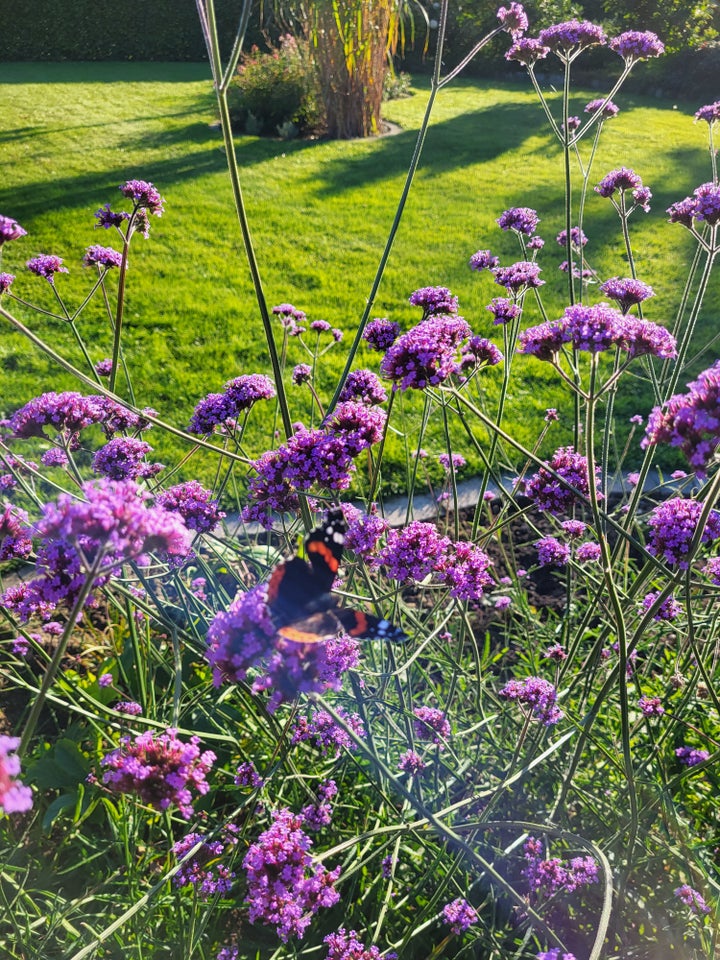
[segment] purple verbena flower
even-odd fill
[[[578,249],[585,246],[589,240],[580,227],[572,227],[570,231],[571,244],[574,248]],[[565,247],[567,240],[567,229],[562,229],[555,239],[559,246]]]
[[[695,115],[695,120],[704,120],[711,126],[715,121],[720,120],[720,100],[717,101],[699,108]]]
[[[309,325],[309,329],[310,329],[318,333],[327,332],[331,330],[331,324],[324,320],[320,319],[312,321]]]
[[[602,555],[602,551],[600,545],[594,542],[589,541],[578,546],[575,554],[576,560],[580,563],[587,563],[599,561]]]
[[[193,433],[206,435],[212,433],[215,427],[233,421],[243,412],[249,410],[261,399],[272,399],[275,395],[275,387],[269,378],[259,373],[237,377],[225,383],[222,394],[208,394],[196,407],[188,428]]]
[[[487,339],[479,336],[471,336],[467,343],[462,346],[459,363],[460,371],[465,373],[483,366],[493,366],[499,364],[504,358],[502,353],[497,346]]]
[[[367,514],[347,502],[342,507],[347,526],[344,547],[361,557],[368,558],[375,553],[380,539],[389,528],[388,522],[382,517],[374,513]]]
[[[326,936],[323,942],[329,946],[326,960],[382,960],[383,956],[387,960],[396,960],[397,953],[383,954],[375,944],[366,948],[355,930],[346,931],[344,927],[340,927],[337,931]]]
[[[562,59],[573,55],[589,46],[606,43],[607,39],[605,34],[601,27],[586,20],[580,21],[576,19],[553,25],[540,31],[538,37],[539,41],[550,48]]]
[[[720,360],[700,374],[696,380],[688,384],[688,393],[675,395],[662,407],[654,407],[649,416],[645,437],[641,443],[642,447],[664,442],[681,449],[699,476],[703,476],[707,466],[714,456],[720,437]]]
[[[338,793],[338,789],[334,780],[329,780],[320,784],[316,790],[318,801],[303,808],[301,814],[306,827],[314,831],[318,831],[332,822],[332,806],[330,802]]]
[[[492,269],[499,266],[499,258],[493,255],[490,250],[479,250],[472,255],[469,261],[470,268],[475,271],[481,271],[487,269]]]
[[[170,512],[179,514],[188,529],[201,533],[206,533],[213,530],[226,514],[220,510],[218,500],[213,498],[212,492],[204,487],[197,481],[192,480],[167,488],[158,495],[155,501],[156,505]]]
[[[513,38],[519,38],[522,33],[528,28],[528,18],[523,6],[516,2],[511,2],[509,7],[501,6],[497,11],[497,17],[500,22],[501,28],[510,33]]]
[[[584,107],[584,112],[589,113],[594,113],[599,110],[602,110],[601,115],[601,119],[609,119],[614,117],[619,113],[619,109],[613,101],[601,98],[592,100]]]
[[[536,960],[576,960],[575,955],[571,953],[561,952],[560,948],[552,948],[547,951],[541,951],[536,956]]]
[[[230,892],[235,875],[219,858],[228,853],[238,842],[231,824],[222,834],[222,839],[208,840],[200,833],[190,833],[174,844],[172,850],[179,861],[195,847],[199,844],[198,848],[180,867],[173,877],[173,884],[179,888],[187,886],[193,887],[196,894],[202,901],[216,895],[223,895]]]
[[[566,308],[561,321],[570,340],[575,349],[595,353],[610,349],[620,341],[623,334],[622,315],[604,302],[590,306],[579,304]]]
[[[398,764],[398,768],[403,772],[414,776],[422,772],[426,767],[426,763],[418,753],[409,749],[401,755]]]
[[[689,564],[689,552],[692,541],[696,535],[698,522],[703,509],[703,504],[696,500],[680,498],[670,498],[660,504],[652,510],[648,519],[650,538],[647,549],[654,556],[661,556],[671,565],[677,564],[681,569],[687,569]],[[705,528],[700,539],[701,544],[720,538],[720,513],[711,511]]]
[[[546,45],[538,39],[527,37],[523,37],[516,40],[505,55],[505,59],[509,61],[516,61],[532,69],[537,61],[546,57],[550,51],[550,47]]]
[[[327,711],[321,710],[315,710],[311,715],[307,716],[300,714],[296,719],[291,738],[292,743],[308,742],[317,749],[325,756],[330,755],[339,756],[341,749],[356,750],[357,745],[344,728],[338,725]],[[356,714],[348,713],[339,707],[335,711],[358,737],[365,737],[365,732],[361,718]]]
[[[689,767],[697,765],[708,760],[710,755],[707,750],[694,748],[689,746],[683,746],[675,749],[675,753],[682,764]]]
[[[94,226],[105,229],[118,228],[126,221],[130,220],[130,214],[126,212],[113,212],[109,203],[97,210],[94,216],[98,221]]]
[[[120,738],[120,746],[102,759],[101,763],[106,769],[102,782],[116,792],[137,794],[142,801],[157,810],[166,810],[173,804],[177,806],[182,816],[188,819],[193,815],[192,792],[203,795],[210,790],[206,778],[216,758],[212,751],[200,752],[198,736],[192,736],[188,744],[178,739],[176,730],[169,728],[162,735],[149,730],[133,738],[127,736]]]
[[[471,335],[470,327],[462,317],[454,316],[434,315],[420,323],[398,338],[387,351],[381,363],[380,370],[382,376],[393,381],[397,390],[422,389],[440,384],[457,370],[456,353],[461,343]]]
[[[113,366],[112,358],[105,358],[96,364],[95,365],[95,372],[100,376],[105,377],[109,377],[112,372]]]
[[[107,269],[120,267],[122,262],[122,255],[118,252],[111,248],[98,245],[92,245],[87,248],[83,260],[83,264],[89,267],[95,265],[103,266]]]
[[[496,297],[485,308],[491,312],[494,318],[492,322],[496,325],[505,325],[520,316],[522,311],[521,307],[508,299],[503,297]]]
[[[501,228],[506,231],[511,230],[529,237],[534,234],[540,219],[534,209],[527,207],[519,207],[506,209],[496,221]]]
[[[467,541],[446,542],[444,555],[438,552],[435,568],[439,581],[450,587],[450,596],[463,601],[476,601],[482,596],[486,588],[494,586],[494,582],[488,571],[493,562],[482,549]]]
[[[27,235],[27,231],[15,220],[12,218],[0,215],[0,249],[3,244]]]
[[[150,214],[157,216],[162,216],[164,209],[164,200],[152,183],[136,179],[127,181],[118,187],[124,197],[134,200],[137,210],[145,210]]]
[[[418,740],[431,742],[439,746],[450,737],[451,728],[444,712],[436,708],[428,707],[416,707],[413,712],[415,719],[413,725],[415,735]]]
[[[649,717],[663,715],[665,711],[660,698],[656,697],[641,696],[638,701],[638,706],[644,716]]]
[[[584,497],[589,497],[590,491],[587,458],[575,452],[573,446],[557,448],[551,459],[526,482],[525,495],[534,502],[537,508],[557,516],[567,512],[578,502],[578,494],[571,490],[550,472],[551,470]],[[599,467],[596,467],[596,485],[599,479]]]
[[[545,281],[538,278],[541,269],[537,264],[528,261],[519,261],[507,267],[493,268],[492,272],[496,283],[508,290],[516,293],[526,289],[537,288],[544,285]]]
[[[270,616],[267,604],[266,584],[262,584],[236,596],[227,611],[218,613],[208,627],[206,656],[213,671],[213,682],[217,687],[225,678],[234,681],[244,681],[250,668],[270,654],[275,636],[275,628]]]
[[[153,449],[150,444],[138,439],[130,437],[119,437],[111,440],[95,453],[92,463],[93,469],[98,473],[112,480],[134,480],[147,475],[147,464],[144,459]]]
[[[538,540],[535,545],[538,553],[538,563],[541,565],[552,565],[560,567],[565,566],[571,558],[571,551],[569,546],[561,542],[554,537],[549,536]]]
[[[341,440],[345,446],[346,453],[353,457],[357,456],[361,451],[379,442],[382,438],[387,417],[386,412],[377,406],[370,406],[361,400],[351,400],[347,399],[338,403],[323,425],[333,436]]]
[[[559,352],[565,344],[569,343],[570,339],[563,321],[547,321],[520,332],[518,339],[519,345],[517,352],[534,356],[540,360],[554,362]]]
[[[68,269],[62,265],[64,260],[58,256],[50,255],[40,255],[27,261],[26,265],[28,270],[38,276],[46,279],[52,284],[54,284],[54,278],[56,273],[69,273]]]
[[[674,890],[674,895],[690,908],[691,912],[695,914],[706,914],[710,912],[710,908],[698,891],[686,884],[684,884]]]
[[[539,720],[546,726],[555,725],[563,716],[563,712],[556,706],[557,696],[556,688],[549,682],[539,677],[531,676],[521,680],[509,680],[499,692],[499,696],[505,699],[517,702],[521,705],[529,707],[533,718]]]
[[[469,927],[478,922],[479,918],[475,909],[465,899],[459,898],[443,906],[443,920],[450,926],[452,934],[460,935],[466,931]]]
[[[671,593],[662,603],[653,618],[657,622],[670,621],[677,618],[682,612],[683,608],[681,603],[676,600]],[[650,592],[643,597],[642,604],[642,609],[646,611],[650,609],[655,603],[659,596],[659,592]]]
[[[709,182],[701,185],[694,190],[693,195],[695,200],[693,216],[697,220],[705,222],[712,226],[717,225],[720,220],[720,185]]]
[[[20,744],[20,739],[3,735],[0,735],[0,808],[7,814],[23,813],[29,811],[32,807],[33,801],[31,789],[20,782],[19,777],[21,770],[20,760],[15,752]]]
[[[27,522],[28,518],[26,512],[5,502],[4,508],[0,514],[0,561],[6,561],[12,559],[24,559],[29,556],[32,551],[32,530]]]
[[[11,287],[15,279],[15,275],[8,273],[2,272],[0,275],[0,295],[6,293]]]
[[[371,370],[361,369],[350,372],[339,397],[339,402],[356,400],[368,405],[383,404],[387,399],[387,395],[379,378]]]
[[[665,47],[656,34],[650,31],[627,31],[609,41],[609,47],[628,63],[660,56],[664,53]]]
[[[367,325],[363,334],[363,338],[373,349],[384,352],[393,344],[400,334],[400,326],[397,322],[384,318],[376,318]]]
[[[600,195],[606,198],[611,198],[615,204],[614,195],[616,189],[623,198],[626,192],[631,191],[635,205],[640,206],[646,213],[650,209],[649,204],[652,194],[649,189],[642,184],[642,179],[631,169],[622,167],[612,171],[606,175],[594,189]]]
[[[430,286],[418,289],[412,293],[409,299],[410,304],[423,308],[423,320],[435,315],[457,314],[458,308],[458,298],[452,294],[448,288],[440,286],[434,287]]]
[[[128,716],[139,716],[143,714],[143,710],[142,705],[134,701],[122,701],[115,704],[113,709]]]
[[[272,823],[250,847],[243,860],[243,866],[247,875],[247,902],[249,906],[249,919],[252,924],[258,921],[275,926],[279,938],[286,943],[291,936],[302,937],[313,916],[322,907],[330,907],[339,901],[339,895],[334,886],[340,875],[340,866],[331,871],[315,862],[309,852],[313,842],[302,829],[303,818],[286,808],[272,811]]]
[[[387,577],[401,582],[413,580],[421,581],[436,569],[439,557],[445,557],[449,544],[448,538],[441,536],[435,525],[419,521],[413,521],[403,528],[390,530],[387,535],[386,545],[380,552],[375,562],[375,566],[384,566]]]
[[[238,786],[243,787],[257,788],[263,786],[264,782],[257,772],[256,768],[252,761],[246,761],[239,764],[236,771],[236,775],[233,782]]]
[[[622,313],[627,314],[632,306],[640,303],[649,298],[654,296],[654,290],[648,285],[637,279],[613,277],[607,280],[599,286],[599,290],[609,298],[617,302]]]

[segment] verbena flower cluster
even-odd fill
[[[546,726],[556,725],[563,716],[563,712],[556,706],[557,692],[554,685],[540,677],[532,676],[521,680],[514,679],[507,682],[499,692],[500,697],[518,703],[524,707],[529,707],[531,716],[540,721]]]
[[[645,436],[642,442],[643,448],[660,443],[667,443],[681,450],[698,475],[702,477],[715,454],[720,438],[720,360],[701,373],[696,380],[689,383],[687,393],[674,395],[665,405],[654,407],[649,416]]]
[[[664,327],[646,320],[624,314],[605,303],[589,306],[577,305],[566,308],[562,318],[528,328],[519,335],[520,352],[534,356],[541,360],[555,361],[558,353],[566,344],[577,350],[597,353],[616,347],[634,357],[648,354],[665,359],[673,359],[676,355],[676,339]]]
[[[227,382],[221,393],[211,393],[197,404],[188,428],[190,432],[202,435],[209,435],[218,427],[227,425],[235,421],[244,411],[248,411],[261,399],[272,399],[275,395],[275,388],[271,380],[266,376],[257,374],[239,376]]]
[[[128,559],[139,560],[152,553],[161,553],[170,557],[186,557],[190,550],[190,534],[181,517],[159,507],[147,505],[149,495],[130,480],[116,481],[104,479],[83,484],[81,488],[82,499],[62,493],[55,503],[46,504],[36,528],[41,539],[36,558],[36,577],[6,590],[2,601],[24,621],[35,615],[47,618],[59,604],[71,606],[79,596],[89,574],[94,575],[96,586],[100,586],[108,575]]]
[[[383,956],[387,960],[394,960],[398,956],[394,952],[382,953],[376,945],[365,947],[358,933],[354,930],[347,931],[344,927],[340,927],[337,931],[326,936],[323,941],[328,947],[328,952],[325,960],[382,960]]]
[[[539,510],[558,516],[568,512],[583,498],[588,498],[590,494],[590,480],[587,458],[570,447],[558,447],[551,459],[526,481],[524,492]],[[594,481],[596,488],[596,496],[602,500],[602,495],[597,488],[599,481],[600,467],[596,465]]]
[[[192,886],[197,896],[204,899],[229,893],[232,887],[235,875],[220,859],[230,851],[237,843],[237,828],[230,823],[223,832],[222,838],[209,840],[199,833],[190,833],[173,845],[173,852],[179,862],[199,843],[198,849],[183,863],[173,877],[173,884],[178,887]]]
[[[664,558],[668,563],[687,569],[691,544],[697,533],[699,520],[703,510],[703,504],[696,500],[680,498],[670,498],[653,509],[648,518],[650,537],[647,548],[652,555]],[[708,543],[720,538],[720,513],[711,511],[700,538],[700,543]]]
[[[206,778],[217,756],[211,751],[200,752],[198,736],[193,736],[188,743],[180,740],[175,729],[169,727],[165,733],[157,734],[152,731],[143,732],[134,738],[127,736],[120,738],[120,746],[102,758],[101,765],[106,768],[102,781],[115,792],[136,794],[142,801],[157,810],[165,810],[174,804],[187,820],[193,815],[193,794],[205,795],[210,788]]]
[[[111,399],[97,395],[84,396],[76,392],[68,391],[59,393],[50,392],[39,395],[21,407],[7,420],[2,422],[12,437],[20,439],[47,438],[44,428],[50,427],[54,437],[59,438],[72,449],[76,449],[80,441],[79,435],[82,430],[95,424],[99,424],[108,438],[119,432],[139,433],[147,429],[150,424],[144,417],[135,413]]]
[[[302,937],[313,916],[321,907],[330,907],[339,901],[339,894],[334,886],[340,875],[340,866],[331,871],[314,861],[310,853],[312,841],[303,829],[303,818],[286,807],[271,812],[273,822],[250,847],[243,860],[243,866],[247,876],[247,902],[249,906],[249,920],[274,926],[279,937],[286,943],[291,936]]]
[[[463,898],[459,898],[443,906],[443,920],[450,926],[452,934],[460,935],[470,928],[473,924],[477,923],[479,918],[476,910]]]
[[[599,874],[597,863],[593,857],[589,856],[573,858],[568,861],[557,858],[546,858],[543,843],[531,836],[524,844],[525,867],[522,872],[528,881],[531,889],[536,894],[541,892],[548,896],[560,891],[571,893],[581,887],[598,882]]]
[[[297,512],[299,508],[298,492],[316,487],[335,492],[346,489],[350,484],[356,456],[382,438],[386,417],[385,412],[377,406],[347,400],[338,404],[321,428],[310,429],[298,424],[295,433],[283,444],[264,454],[252,464],[257,474],[249,483],[249,492],[252,502],[243,509],[243,518],[248,521],[257,521],[267,527],[272,526],[272,513]]]
[[[466,541],[452,541],[439,533],[436,525],[419,521],[413,521],[404,527],[387,533],[385,545],[379,552],[375,560],[375,567],[382,567],[389,578],[403,582],[410,580],[421,581],[432,574],[437,582],[450,586],[450,595],[461,600],[478,600],[486,589],[495,583],[488,571],[493,562],[482,549]]]
[[[0,808],[7,814],[23,813],[31,809],[33,804],[32,791],[18,779],[21,771],[20,759],[15,752],[20,744],[20,739],[3,735],[0,738]]]

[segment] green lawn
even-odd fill
[[[108,201],[120,208],[117,185],[132,176],[153,181],[167,199],[165,217],[153,220],[151,240],[136,239],[129,278],[126,349],[133,370],[139,404],[154,406],[166,420],[185,427],[196,401],[234,375],[268,370],[267,354],[242,250],[206,66],[201,64],[0,64],[2,135],[0,213],[20,220],[29,236],[4,248],[3,270],[19,274],[13,292],[50,305],[50,290],[22,269],[26,259],[39,253],[58,253],[72,272],[57,283],[72,305],[78,302],[91,282],[80,261],[87,244],[112,242],[110,235],[93,229],[93,211]],[[489,247],[507,263],[520,258],[514,237],[500,232],[493,220],[509,205],[536,207],[547,244],[541,258],[547,284],[543,292],[550,312],[563,310],[563,276],[556,269],[564,255],[553,239],[563,224],[561,156],[527,80],[503,82],[459,82],[440,94],[419,171],[373,315],[393,317],[407,327],[420,318],[406,298],[418,286],[444,283],[460,297],[461,311],[477,333],[494,335],[484,305],[502,292],[489,275],[473,275],[465,264],[475,249]],[[419,77],[414,98],[388,103],[384,114],[403,129],[398,135],[364,142],[278,141],[239,136],[237,150],[250,219],[269,304],[288,301],[344,330],[349,340],[360,317],[395,209],[427,96],[427,83]],[[650,215],[635,213],[632,224],[639,276],[656,289],[645,316],[669,324],[679,299],[688,249],[682,228],[665,222],[664,208],[710,178],[703,128],[692,124],[693,105],[618,96],[622,114],[606,126],[592,182],[619,165],[633,166],[655,193]],[[2,410],[7,414],[41,390],[71,388],[72,382],[7,329],[0,341]],[[519,357],[507,417],[517,438],[532,444],[546,407],[568,405],[551,369]],[[587,257],[602,276],[627,275],[616,216],[609,202],[592,194],[586,209]],[[110,337],[98,308],[82,324],[96,361],[109,354]],[[80,361],[68,332],[53,322],[19,311],[41,334]],[[342,361],[342,346],[323,360],[320,388],[328,396]],[[170,464],[182,456],[183,444],[156,435],[158,458]],[[290,387],[297,420],[307,414],[307,394]],[[646,412],[651,401],[628,395],[619,410]],[[255,453],[266,447],[267,421],[254,433]],[[289,366],[306,359],[296,342]],[[576,100],[577,114],[596,91]],[[376,366],[377,356],[367,352],[360,361]],[[712,324],[712,311],[706,304],[705,325]]]

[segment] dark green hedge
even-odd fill
[[[202,61],[206,56],[194,0],[0,0],[0,61],[97,61],[101,60],[172,61]],[[231,44],[239,19],[243,0],[215,0],[220,38]]]

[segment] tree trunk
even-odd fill
[[[380,114],[384,81],[388,66],[388,41],[392,12],[396,5],[392,0],[322,0],[314,6],[317,19],[314,32],[315,42],[314,52],[327,119],[327,132],[330,137],[344,139],[377,135],[380,131]]]

